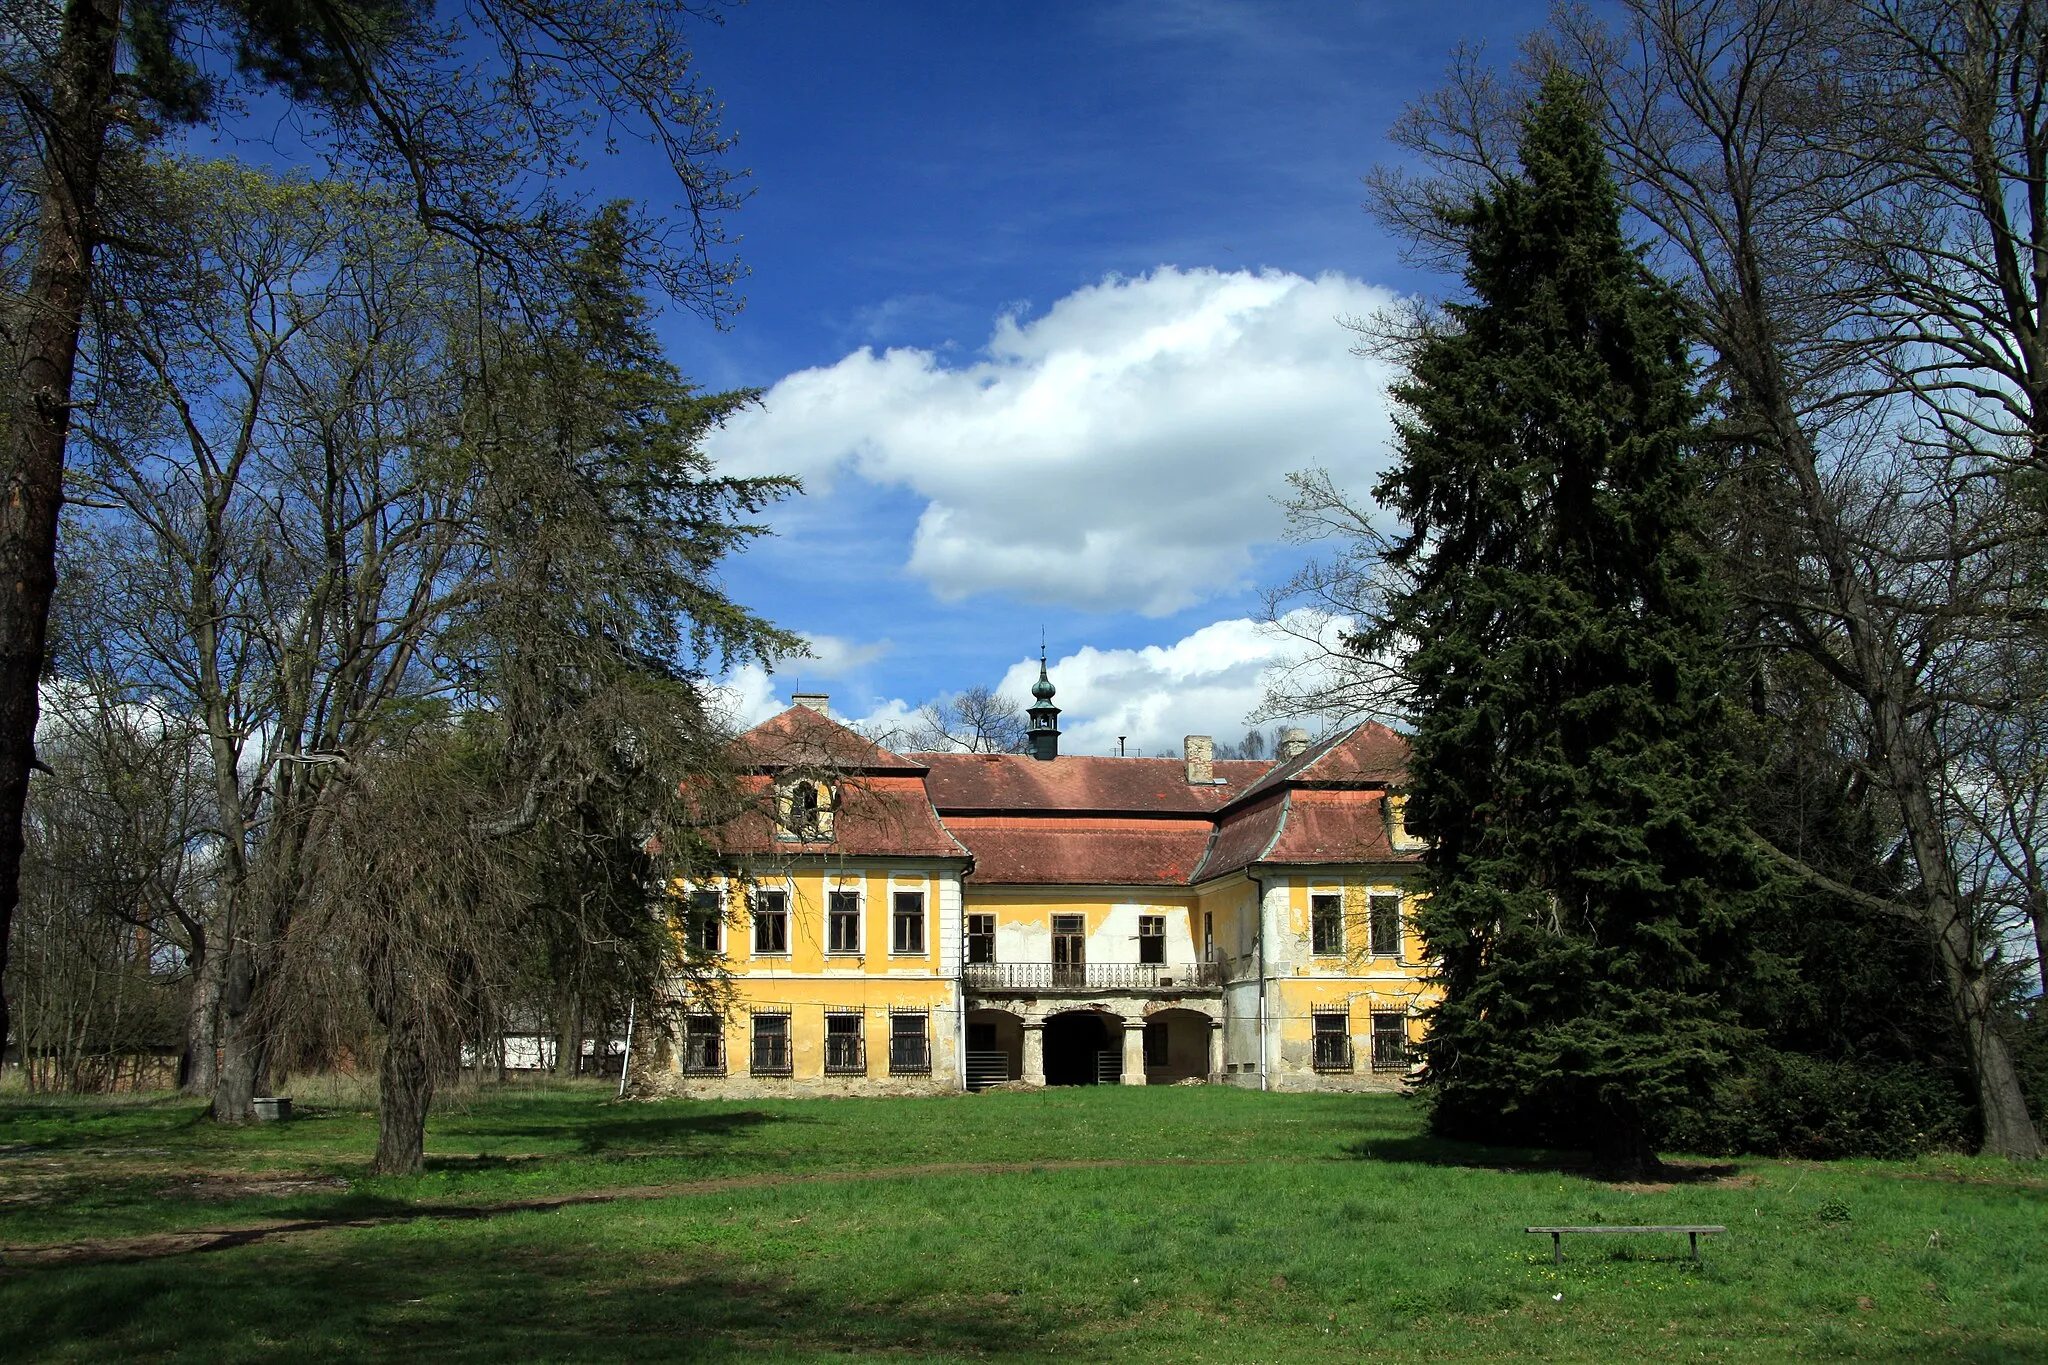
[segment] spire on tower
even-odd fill
[[[1027,735],[1034,758],[1049,761],[1057,757],[1059,734],[1057,720],[1060,710],[1052,701],[1056,690],[1049,676],[1042,629],[1040,677],[1031,688],[1035,703],[1026,710],[1031,721]]]

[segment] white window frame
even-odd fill
[[[1403,958],[1406,932],[1406,919],[1404,897],[1399,890],[1374,890],[1367,894],[1367,944],[1370,956],[1387,957],[1399,962]],[[1394,903],[1393,918],[1393,944],[1389,950],[1379,942],[1375,928],[1378,917],[1378,907],[1390,900]]]
[[[752,956],[759,958],[785,958],[792,955],[791,940],[791,894],[786,887],[763,887],[756,889],[753,907],[753,933],[750,940]],[[782,946],[778,949],[763,949],[760,945],[760,929],[763,920],[771,915],[782,920]],[[780,909],[772,911],[764,910],[759,898],[780,898]]]
[[[865,942],[865,889],[858,886],[831,886],[826,891],[826,953],[828,957],[855,958],[862,956]],[[854,947],[842,948],[834,946],[835,927],[840,915],[834,906],[841,895],[851,897],[853,902]]]
[[[929,897],[923,888],[892,888],[890,895],[889,956],[922,959],[929,957]],[[900,945],[898,935],[899,920],[903,918],[898,907],[898,897],[917,897],[918,907],[916,917],[918,942],[916,948],[905,948]]]

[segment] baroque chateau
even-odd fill
[[[1214,760],[1208,737],[1188,736],[1183,759],[1061,755],[1053,684],[1041,665],[1025,753],[893,753],[830,718],[826,696],[809,694],[738,741],[753,801],[719,834],[733,877],[685,887],[687,951],[721,968],[719,997],[686,1001],[674,1039],[641,1075],[659,1089],[702,1096],[935,1093],[1000,1085],[1221,1083],[1284,1090],[1392,1087],[1409,1071],[1417,1010],[1431,988],[1409,920],[1411,878],[1421,846],[1401,825],[1402,738],[1368,722],[1311,744],[1302,731],[1284,731],[1274,761]]]

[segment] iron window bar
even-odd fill
[[[1318,1072],[1351,1072],[1354,1068],[1352,1042],[1348,1032],[1348,1020],[1345,1015],[1314,1015],[1313,1050],[1312,1066]]]
[[[1371,1069],[1377,1073],[1408,1071],[1412,1065],[1414,1050],[1407,1033],[1407,1017],[1405,1012],[1374,1011],[1371,1020]]]
[[[750,1073],[757,1076],[789,1076],[793,1074],[793,1053],[790,1031],[790,1015],[756,1015],[753,1019],[754,1025],[751,1042]],[[762,1028],[763,1024],[780,1023],[780,1028]]]
[[[863,1016],[851,1013],[829,1013],[826,1017],[825,1060],[824,1071],[829,1075],[865,1074],[867,1069],[864,1046]]]
[[[726,1074],[724,1055],[723,1022],[718,1016],[686,1016],[684,1022],[684,1049],[682,1063],[683,1074],[693,1076],[722,1076]]]
[[[929,1074],[932,1070],[926,1015],[891,1015],[889,1070],[892,1075]]]

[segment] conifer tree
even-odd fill
[[[1591,1147],[1601,1170],[1626,1176],[1656,1167],[1649,1139],[1660,1116],[1703,1097],[1741,1038],[1718,991],[1745,951],[1741,929],[1760,877],[1729,796],[1734,768],[1724,726],[1719,600],[1695,531],[1700,401],[1679,300],[1628,249],[1604,155],[1575,82],[1561,71],[1550,76],[1522,125],[1521,173],[1448,215],[1467,241],[1467,301],[1412,346],[1399,401],[1398,462],[1374,492],[1406,524],[1387,552],[1387,611],[1366,644],[1404,651],[1414,727],[1408,819],[1431,840],[1418,926],[1440,968],[1446,997],[1434,1011],[1425,1055],[1434,1129],[1445,1136]]]

